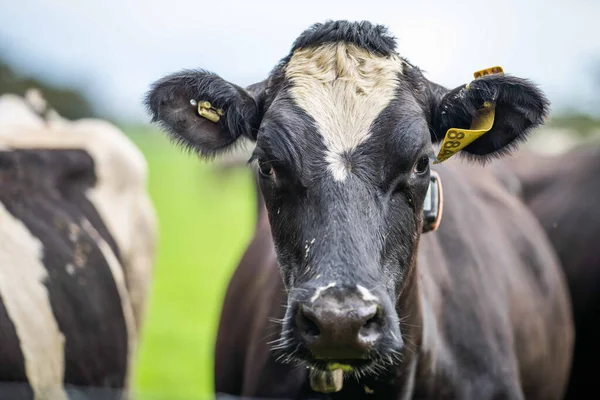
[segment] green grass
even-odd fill
[[[142,398],[179,399],[211,398],[213,394],[213,348],[221,304],[228,281],[252,234],[255,215],[255,202],[249,170],[241,170],[219,174],[214,167],[175,147],[161,134],[145,127],[125,130],[142,151],[149,164],[149,191],[157,213],[159,225],[159,243],[146,320],[142,335],[134,376],[134,389]]]

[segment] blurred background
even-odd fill
[[[66,118],[100,117],[112,121],[134,140],[146,156],[150,170],[149,190],[158,214],[160,241],[148,312],[135,372],[135,390],[146,398],[198,399],[212,396],[212,351],[221,303],[228,280],[253,232],[255,213],[255,200],[250,171],[243,168],[225,171],[202,162],[170,145],[166,138],[150,124],[141,102],[150,83],[166,74],[185,68],[206,68],[241,86],[262,80],[279,60],[287,54],[294,39],[311,24],[329,19],[367,20],[387,25],[398,40],[399,52],[425,71],[428,78],[450,88],[470,81],[474,71],[500,64],[508,73],[531,79],[540,85],[552,102],[552,115],[546,126],[538,131],[527,146],[544,153],[557,152],[579,142],[600,139],[600,2],[596,0],[542,0],[489,2],[473,1],[452,2],[438,0],[413,2],[393,1],[278,1],[226,0],[212,1],[105,0],[101,2],[82,0],[3,0],[0,9],[0,93],[22,94],[30,87],[39,87],[50,104]]]

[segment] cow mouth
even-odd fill
[[[279,351],[278,362],[302,366],[312,370],[323,372],[331,372],[341,370],[345,376],[352,376],[358,379],[367,376],[380,375],[402,362],[400,353],[394,351],[388,352],[384,355],[376,353],[364,358],[356,359],[323,359],[314,357],[308,352],[297,351]]]
[[[325,372],[328,371],[342,370],[345,374],[353,374],[357,371],[361,371],[369,369],[375,362],[370,359],[356,359],[324,360],[314,359],[309,362],[311,368],[317,370]]]

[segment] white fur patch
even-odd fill
[[[352,167],[342,158],[370,137],[371,125],[381,112],[395,97],[399,77],[403,69],[403,62],[398,56],[385,57],[377,55],[355,45],[341,42],[326,44],[313,48],[306,48],[295,51],[286,67],[285,76],[292,84],[289,92],[296,104],[315,120],[317,128],[325,143],[326,149],[326,157],[330,171],[336,181],[344,181]]]
[[[314,295],[313,295],[311,299],[311,303],[317,300],[322,294],[322,293],[328,289],[336,286],[336,282],[332,282],[327,285],[322,287],[317,288]]]
[[[75,269],[73,265],[74,264],[68,263],[65,268],[67,273],[72,276],[75,274]]]
[[[357,286],[356,284],[357,289],[361,294],[364,301],[366,302],[371,301],[376,302],[380,299],[374,295],[366,288],[363,286],[358,284]]]
[[[9,125],[23,127],[38,127],[43,125],[43,121],[41,117],[34,112],[31,106],[20,97],[12,94],[6,94],[0,97],[0,126],[4,126]],[[2,135],[6,132],[0,131],[0,138]]]
[[[35,399],[49,399],[68,400],[63,385],[65,368],[64,351],[65,338],[60,330],[52,309],[47,289],[43,282],[48,278],[48,273],[42,262],[43,254],[43,245],[27,228],[23,223],[12,216],[0,201],[0,297],[15,328],[24,359],[26,376],[33,390]]]

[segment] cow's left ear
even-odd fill
[[[475,79],[467,85],[463,85],[443,94],[438,90],[438,98],[433,102],[432,119],[432,142],[443,142],[437,157],[440,162],[447,159],[459,151],[473,158],[483,160],[504,155],[525,139],[532,129],[542,124],[549,110],[549,102],[541,90],[528,80],[516,77],[506,76],[500,66],[476,72]]]

